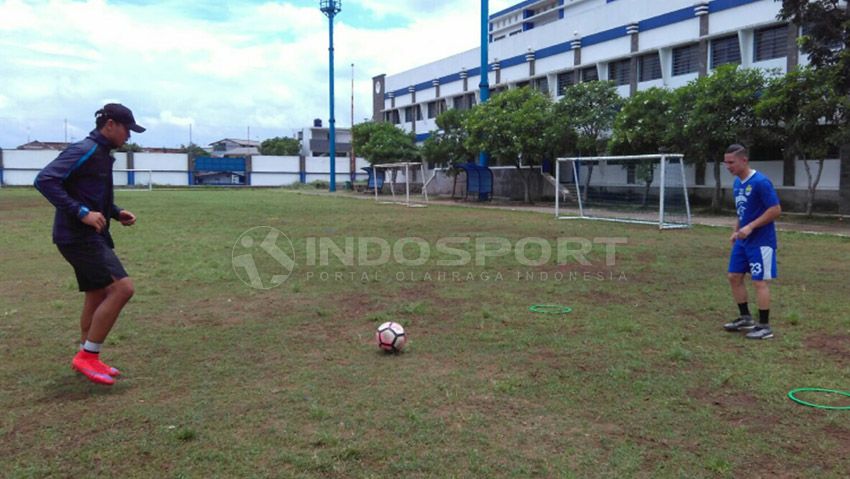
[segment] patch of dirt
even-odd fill
[[[825,436],[835,439],[838,442],[844,444],[850,449],[850,428],[844,427],[834,424],[829,424],[821,428]]]
[[[818,351],[841,365],[846,365],[850,364],[850,335],[836,335],[825,332],[820,332],[808,336],[804,341],[804,344],[807,348]]]
[[[771,409],[765,407],[761,407],[759,401],[754,395],[740,391],[713,390],[706,388],[695,388],[688,391],[689,396],[715,406],[715,414],[728,423],[735,426],[742,426],[754,432],[767,433],[783,423],[782,417],[778,415],[772,415],[765,413]],[[762,411],[757,415],[753,414],[754,411]]]
[[[18,198],[8,201],[0,201],[0,212],[9,211],[17,211],[30,208],[44,208],[50,205],[47,200],[40,196],[36,197],[28,198]]]

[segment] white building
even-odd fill
[[[320,122],[311,127],[305,128],[298,134],[298,138],[301,142],[301,155],[305,157],[330,157],[330,135],[329,128],[320,126]],[[352,137],[350,128],[341,128],[337,127],[335,130],[335,152],[337,157],[342,157],[350,155],[351,151],[351,143]]]
[[[221,140],[211,143],[213,157],[238,156],[244,156],[259,155],[260,141],[226,138]]]
[[[603,79],[615,81],[622,96],[655,86],[676,88],[725,64],[731,63],[786,72],[802,61],[796,43],[799,29],[780,22],[776,18],[781,6],[780,0],[527,0],[489,16],[488,79],[492,91],[529,85],[549,94],[555,99],[560,97],[565,87],[576,82]],[[478,101],[480,69],[480,49],[476,48],[402,73],[374,76],[373,117],[374,121],[388,121],[416,134],[421,141],[435,128],[435,117],[448,108],[468,109]],[[477,20],[471,19],[470,28],[479,28]]]

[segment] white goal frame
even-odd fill
[[[661,229],[690,228],[692,220],[688,196],[686,176],[684,170],[684,154],[649,154],[645,155],[607,156],[576,157],[556,158],[556,184],[560,186],[560,163],[571,162],[573,178],[579,178],[577,163],[591,161],[632,161],[636,162],[651,159],[660,159],[659,172],[660,177],[659,184],[658,220],[646,220],[635,218],[611,217],[586,214],[582,198],[584,193],[582,189],[581,180],[576,181],[576,196],[578,204],[579,216],[566,216],[561,214],[560,199],[558,194],[555,195],[555,215],[557,219],[583,219],[641,224],[656,225]],[[684,197],[685,215],[686,219],[685,223],[669,221],[665,214],[666,167],[671,159],[677,160],[681,177],[681,186]]]
[[[152,191],[153,187],[153,170],[149,169],[112,169],[113,174],[118,173],[124,173],[128,175],[128,183],[129,181],[129,174],[133,172],[134,180],[134,185],[129,185],[122,184],[120,185],[114,185],[113,188],[117,191]],[[140,183],[138,174],[140,173],[146,177],[148,183]],[[139,185],[146,185],[143,187],[136,187]]]
[[[392,197],[392,201],[380,201],[378,197],[378,187],[374,188],[375,192],[375,200],[381,203],[390,204],[398,204],[410,207],[424,207],[428,205],[424,204],[411,202],[410,191],[410,175],[411,169],[419,168],[423,180],[421,193],[426,204],[428,201],[427,186],[433,177],[425,181],[426,173],[425,164],[418,162],[401,162],[399,163],[393,163],[377,164],[371,165],[373,172],[373,176],[377,186],[377,171],[380,169],[385,171],[385,176],[384,183],[389,182]],[[386,173],[393,170],[404,171],[405,183],[405,196],[403,201],[396,199],[393,182],[388,180]]]

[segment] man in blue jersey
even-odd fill
[[[146,130],[137,124],[131,111],[121,104],[109,103],[96,113],[96,127],[84,141],[72,144],[37,174],[35,187],[56,207],[53,229],[53,240],[62,255],[74,269],[80,291],[86,293],[80,321],[81,333],[80,349],[72,361],[72,367],[97,384],[112,385],[119,374],[118,370],[102,362],[99,355],[101,347],[123,308],[135,292],[133,283],[113,250],[114,244],[109,232],[110,218],[118,221],[125,226],[132,226],[137,219],[134,214],[115,205],[113,201],[112,150],[125,144],[130,137],[130,130],[140,133]]]
[[[729,332],[748,331],[746,337],[750,339],[769,339],[773,337],[773,331],[769,324],[770,296],[768,281],[777,277],[776,256],[777,241],[774,221],[781,215],[781,209],[776,192],[770,180],[763,174],[750,168],[747,149],[739,144],[732,144],[725,152],[724,163],[728,171],[735,176],[733,189],[737,214],[737,219],[734,231],[731,236],[732,248],[728,270],[728,277],[734,299],[738,305],[740,316],[735,321],[725,324],[724,328]],[[748,307],[746,287],[744,283],[745,273],[750,273],[756,292],[759,315],[758,325],[754,322]]]

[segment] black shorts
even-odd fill
[[[94,241],[92,242],[56,245],[61,254],[72,266],[75,272],[80,292],[91,291],[105,288],[115,281],[125,278],[128,274],[113,250],[105,242]]]

